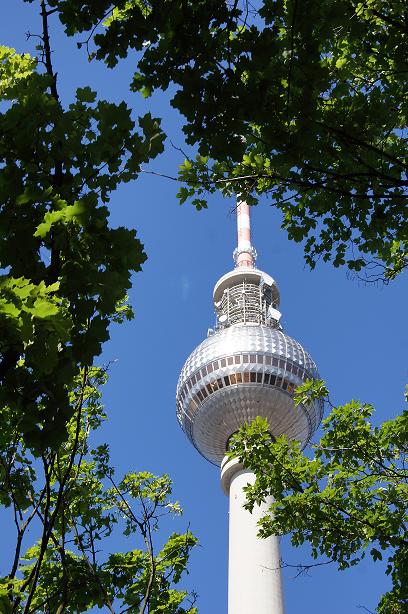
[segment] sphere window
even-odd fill
[[[315,369],[307,370],[291,362],[284,360],[280,357],[274,357],[269,354],[244,354],[240,355],[225,356],[199,369],[185,381],[181,389],[179,389],[177,401],[180,414],[180,421],[189,414],[195,415],[200,404],[216,391],[228,386],[251,383],[267,386],[278,387],[292,394],[299,382],[292,382],[286,378],[284,369],[299,379],[303,379],[317,377]],[[207,384],[202,383],[202,378],[221,368],[225,369],[226,365],[240,364],[242,361],[243,367],[242,371],[229,374],[222,373],[218,378]],[[280,369],[276,373],[251,371],[248,368],[248,362],[252,366],[256,364],[267,364],[271,369],[271,364]],[[194,390],[201,385],[200,390]],[[188,406],[188,411],[183,409]],[[312,421],[316,416],[311,416]],[[248,372],[243,371],[247,368]]]
[[[203,386],[192,395],[187,392],[188,387],[193,378],[186,382],[180,391],[177,403],[179,420],[182,422],[183,418],[183,414],[192,420],[200,404],[216,391],[228,386],[243,383],[256,383],[271,386],[282,387],[282,389],[292,394],[297,386],[281,376],[280,377],[270,373],[258,372],[244,372],[231,374],[214,380],[208,384]],[[186,402],[188,397],[190,397],[190,403]],[[187,405],[186,411],[182,408]],[[186,422],[186,429],[188,425]]]

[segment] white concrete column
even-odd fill
[[[270,501],[266,501],[263,505],[255,507],[252,514],[243,507],[246,497],[243,489],[247,484],[256,482],[254,473],[245,469],[237,460],[225,457],[221,465],[221,482],[224,493],[229,497],[229,558],[228,581],[228,614],[284,614],[284,607],[280,563],[279,537],[273,536],[263,540],[257,537],[258,528],[256,523],[270,505]]]

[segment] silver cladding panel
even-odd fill
[[[229,437],[244,424],[258,416],[267,417],[273,436],[284,434],[290,439],[296,439],[304,446],[319,425],[322,415],[322,403],[317,402],[304,407],[293,407],[293,389],[309,378],[318,378],[315,362],[299,343],[281,331],[266,325],[234,325],[219,331],[205,339],[189,356],[180,374],[176,392],[177,416],[181,426],[193,444],[204,457],[216,464],[220,464],[225,453]],[[220,386],[216,382],[227,382]],[[249,377],[258,381],[248,381]]]

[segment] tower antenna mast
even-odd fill
[[[252,245],[251,240],[251,230],[250,207],[244,200],[238,201],[236,209],[237,213],[237,247],[234,252],[234,258],[237,268],[243,267],[254,268],[257,256],[256,251]]]

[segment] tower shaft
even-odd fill
[[[274,535],[264,540],[257,537],[258,529],[257,522],[266,513],[271,501],[266,500],[261,506],[255,506],[252,513],[243,508],[246,497],[244,489],[246,485],[255,481],[255,475],[243,467],[237,460],[225,457],[221,467],[221,481],[223,490],[229,497],[229,558],[228,581],[228,614],[284,614],[284,607],[280,563],[279,538]]]

